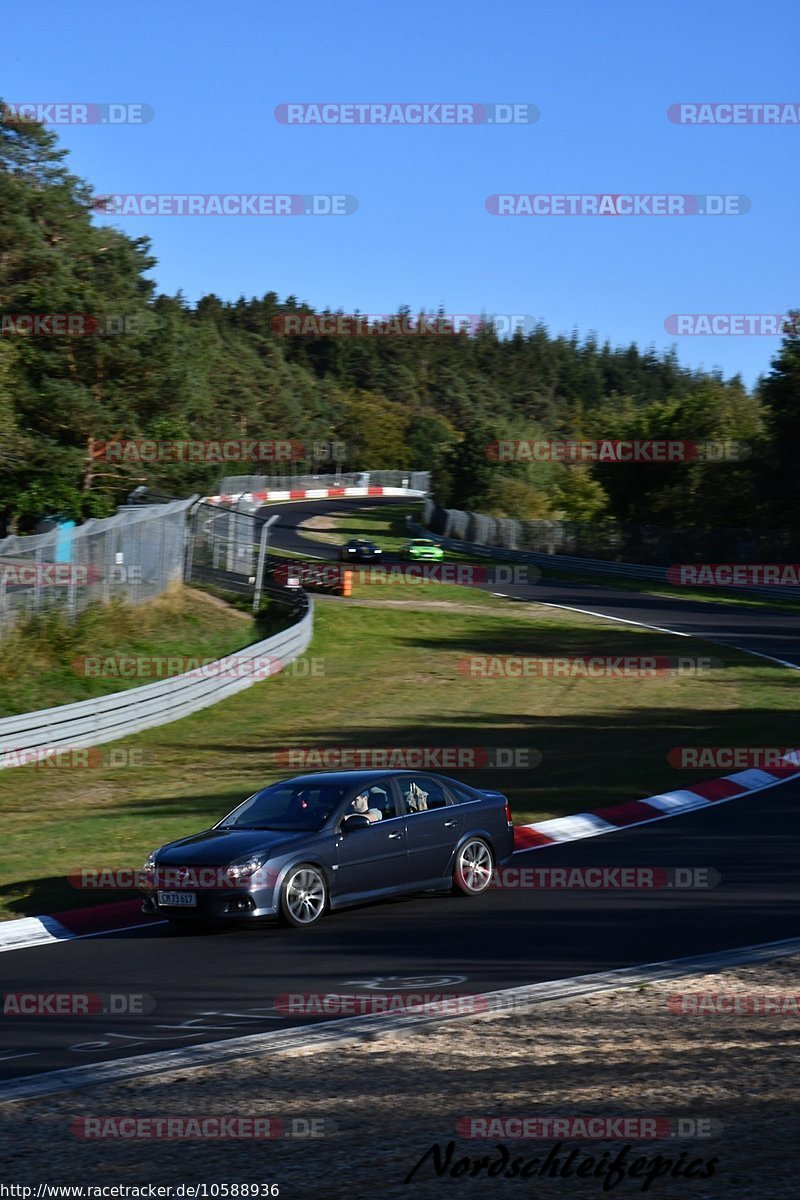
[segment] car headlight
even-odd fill
[[[258,858],[251,858],[241,862],[232,864],[227,867],[226,872],[229,879],[233,882],[239,882],[249,878],[255,874],[263,865],[263,861]]]
[[[148,855],[143,865],[143,871],[155,871],[157,863],[156,862],[158,852],[160,848],[159,847]]]

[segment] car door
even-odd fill
[[[405,818],[401,814],[398,793],[391,779],[374,781],[362,790],[367,793],[370,809],[380,811],[382,816],[368,827],[354,829],[346,833],[341,832],[342,816],[337,820],[338,829],[335,840],[334,872],[336,877],[335,894],[337,898],[353,897],[401,888],[407,881],[408,871]],[[343,815],[351,811],[351,803],[357,792],[353,792],[346,803]]]
[[[406,829],[409,881],[426,882],[444,878],[448,873],[453,852],[462,828],[464,819],[459,805],[451,804],[443,785],[431,776],[401,776],[398,781],[406,814]]]

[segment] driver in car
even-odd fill
[[[360,792],[351,803],[351,807],[354,813],[365,816],[372,822],[380,821],[383,815],[379,809],[375,808],[370,808],[368,796],[366,792]]]

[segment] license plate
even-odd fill
[[[157,896],[158,904],[166,906],[196,907],[197,903],[197,898],[195,893],[191,892],[169,891],[158,891]]]

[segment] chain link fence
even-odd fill
[[[251,600],[255,610],[263,596],[276,599],[301,613],[308,600],[299,587],[287,585],[286,560],[268,555],[268,544],[270,515],[268,510],[262,511],[257,503],[241,501],[226,508],[200,502],[189,516],[186,554],[185,581],[190,584],[210,586]]]
[[[133,606],[156,598],[174,581],[182,579],[187,512],[197,499],[193,498],[148,506],[123,507],[111,518],[89,520],[82,525],[29,536],[10,536],[0,540],[0,635],[12,627],[19,618],[58,608],[72,619],[92,602],[108,602],[116,597]]]

